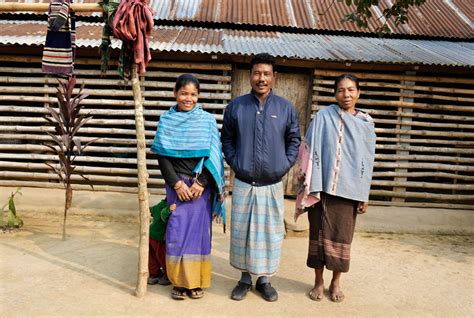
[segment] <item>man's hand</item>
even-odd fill
[[[357,212],[359,214],[363,214],[367,212],[368,206],[368,202],[360,202],[358,203]]]

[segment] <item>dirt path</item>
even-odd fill
[[[256,316],[301,317],[317,316],[356,317],[466,317],[474,315],[474,238],[470,236],[451,236],[356,233],[352,251],[353,259],[350,272],[343,276],[342,286],[347,299],[341,304],[331,303],[327,297],[320,303],[312,302],[306,295],[313,280],[312,271],[305,265],[307,238],[290,237],[285,240],[280,270],[272,282],[281,295],[277,303],[268,303],[252,292],[244,301],[236,302],[229,299],[229,294],[240,274],[228,265],[229,234],[223,234],[217,225],[214,229],[212,286],[201,300],[174,301],[169,296],[170,286],[150,286],[147,294],[142,300],[133,296],[136,280],[138,223],[131,217],[112,218],[103,216],[70,216],[67,242],[60,241],[61,217],[56,214],[35,214],[31,211],[22,213],[26,226],[21,232],[0,235],[0,317],[71,316],[195,317]]]

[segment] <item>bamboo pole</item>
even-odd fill
[[[413,146],[406,146],[402,144],[392,145],[388,145],[380,144],[376,145],[376,149],[394,150],[413,151],[425,153],[451,153],[470,154],[474,154],[474,149],[464,148],[457,148],[439,147],[435,147]],[[470,137],[474,137],[474,132]],[[399,130],[402,132],[405,130]]]
[[[132,84],[134,96],[135,108],[136,135],[137,137],[137,159],[138,181],[138,192],[140,223],[139,248],[138,274],[138,278],[136,290],[135,292],[138,297],[143,297],[147,290],[148,264],[149,242],[149,226],[150,222],[149,205],[149,194],[147,188],[147,184],[148,176],[146,162],[146,148],[143,109],[143,104],[141,91],[137,69],[137,64],[132,64]]]
[[[374,163],[374,167],[379,168],[390,168],[394,169],[399,168],[418,169],[429,170],[435,170],[440,171],[438,170],[455,171],[461,171],[474,172],[474,166],[471,165],[467,166],[462,166],[446,164],[430,163],[417,163],[407,162],[403,163],[397,162],[383,162],[377,161]]]
[[[91,173],[96,175],[98,174],[107,175],[105,174],[116,175],[137,175],[137,169],[131,168],[107,168],[103,167],[83,166],[76,166],[74,172],[79,173]],[[0,161],[0,167],[5,168],[10,168],[30,170],[39,170],[50,169],[47,167],[45,167],[44,163],[14,162],[12,161]],[[162,172],[158,169],[148,169],[148,173],[155,176],[160,177]],[[59,164],[51,164],[55,167],[59,169]],[[158,183],[156,184],[164,184],[164,182]],[[471,178],[474,180],[474,177]],[[134,182],[136,183],[136,179]]]
[[[54,173],[28,172],[8,171],[0,171],[0,177],[4,178],[17,179],[49,180],[59,180],[59,176]],[[121,184],[126,184],[137,183],[138,178],[134,177],[119,177],[115,176],[95,175],[83,175],[86,177],[93,183],[96,182],[114,184],[112,183]],[[148,184],[153,185],[164,187],[165,181],[161,178],[155,178],[152,180],[148,180]],[[77,175],[72,175],[70,180],[82,182],[85,180],[81,176]]]
[[[425,91],[433,93],[438,93],[461,94],[472,95],[474,94],[474,90],[470,89],[465,89],[444,87],[424,86],[416,85],[412,88],[417,91]],[[359,85],[363,88],[370,87],[383,88],[398,89],[407,89],[406,85],[398,83],[384,82],[367,82],[361,81]],[[334,89],[333,91],[334,80],[322,80],[320,81],[314,81],[313,84],[314,84],[313,89],[316,90],[316,87],[320,87],[317,85],[324,85],[328,87],[323,91],[329,92],[333,95]],[[362,92],[366,94],[366,89],[363,89]],[[469,83],[465,83],[469,85]],[[446,82],[449,83],[449,81]]]
[[[378,206],[376,205],[385,206],[399,206],[406,207],[429,208],[440,208],[457,209],[470,210],[474,210],[474,205],[446,203],[426,202],[404,202],[384,201],[370,200],[369,204],[372,206]]]
[[[444,83],[448,82],[453,83],[469,83],[470,85],[474,85],[474,79],[461,78],[443,77],[421,76],[417,75],[393,74],[382,74],[366,73],[354,72],[352,73],[360,79],[381,80],[385,80],[402,81],[402,80],[409,81],[421,82],[425,81],[434,83],[435,82]],[[316,69],[314,71],[315,75],[326,76],[330,76],[335,77],[345,73],[344,71],[336,71]]]
[[[383,171],[375,171],[373,174],[373,180],[377,180],[377,178],[398,177],[423,178],[442,178],[460,180],[470,181],[474,181],[474,176],[461,175],[457,173],[433,172],[415,172],[411,171],[407,172]]]
[[[11,3],[5,2],[7,3],[0,3],[0,12],[48,12],[49,3]],[[73,11],[78,12],[103,12],[102,7],[97,3],[72,3],[70,6]]]
[[[31,181],[20,181],[4,180],[0,180],[0,186],[5,187],[28,187],[37,188],[60,189],[64,189],[62,183],[41,182]],[[112,192],[125,193],[132,193],[136,194],[139,189],[132,187],[126,187],[110,186],[96,185],[94,187],[94,191]],[[91,191],[90,185],[80,185],[76,184],[71,186],[74,191]],[[161,195],[165,195],[165,189],[161,188],[149,188],[149,192],[152,194]]]
[[[403,178],[402,180],[387,181],[383,180],[372,180],[372,186],[382,186],[397,187],[410,188],[433,189],[451,189],[464,191],[470,191],[474,190],[474,185],[470,184],[450,184],[427,182],[420,182],[402,181],[407,178]]]
[[[472,113],[474,110],[472,107],[465,106],[445,105],[422,103],[406,102],[383,100],[378,100],[366,99],[362,98],[358,100],[358,105],[365,105],[381,107],[381,106],[394,107],[401,107],[421,109],[429,109],[443,111],[466,112]],[[334,96],[329,96],[313,95],[312,100],[314,102],[319,102],[334,103]]]
[[[413,198],[428,199],[441,200],[464,201],[474,201],[474,195],[449,194],[432,193],[422,192],[402,192],[404,193],[399,192],[384,190],[371,190],[369,195],[382,196],[386,196],[406,198]]]
[[[378,161],[386,160],[384,161],[397,161],[401,160],[405,161],[406,160],[415,161],[438,162],[446,162],[467,163],[474,163],[474,158],[455,157],[453,156],[430,156],[410,154],[406,155],[395,155],[397,154],[390,155],[380,154],[376,154],[374,158]]]
[[[373,91],[367,90],[366,86],[370,86],[363,82],[359,85],[364,88],[361,93],[362,96],[369,96],[373,99],[376,99],[376,96],[381,96],[404,97],[412,98],[437,99],[448,100],[452,101],[461,102],[474,102],[474,98],[464,97],[457,97],[441,95],[431,94],[427,94],[400,92]],[[334,88],[317,86],[312,88],[315,91],[324,92],[333,95],[334,93]],[[470,95],[474,95],[474,90],[472,91],[462,90],[462,92]],[[406,90],[406,87],[402,87],[405,85],[397,85]],[[376,83],[378,85],[372,85],[378,88],[381,86]],[[415,88],[415,86],[409,88]],[[459,93],[457,92],[451,92],[454,93]]]

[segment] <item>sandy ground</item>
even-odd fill
[[[228,264],[229,233],[223,234],[219,225],[215,225],[212,251],[213,269],[212,286],[201,300],[174,301],[169,297],[170,286],[149,286],[147,295],[142,300],[133,295],[137,276],[138,221],[136,217],[119,214],[112,216],[91,213],[71,214],[68,220],[68,241],[61,241],[61,215],[55,212],[40,212],[19,208],[26,225],[20,232],[0,234],[0,317],[7,317],[125,316],[136,317],[207,317],[246,316],[307,317],[311,316],[346,317],[474,317],[474,235],[450,235],[379,233],[357,232],[353,243],[351,271],[343,276],[342,286],[347,300],[338,304],[331,302],[327,297],[320,302],[313,302],[306,296],[314,281],[313,271],[305,266],[308,238],[291,236],[285,239],[280,270],[272,282],[279,292],[280,298],[276,303],[267,303],[256,293],[252,291],[244,301],[236,302],[230,299],[229,294],[240,274]],[[326,271],[325,279],[328,284],[331,276]],[[372,207],[372,213],[376,213],[376,207]]]

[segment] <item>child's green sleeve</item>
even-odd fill
[[[168,220],[171,213],[170,210],[171,209],[167,206],[161,210],[161,215],[160,213],[162,221],[166,223]]]

